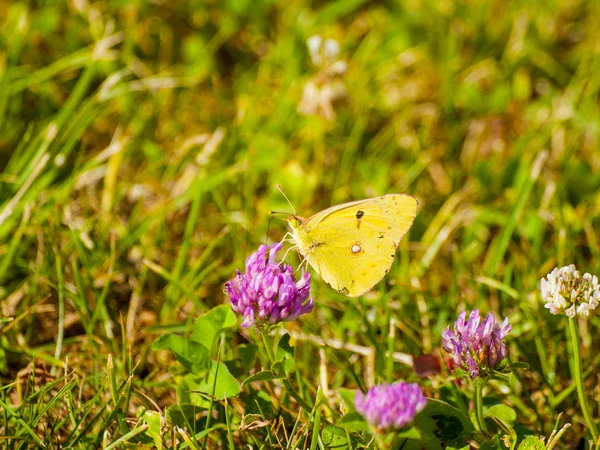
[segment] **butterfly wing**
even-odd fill
[[[382,279],[389,270],[394,259],[396,249],[400,241],[412,224],[416,215],[417,201],[411,196],[400,194],[390,194],[385,196],[352,202],[332,207],[320,212],[308,219],[304,226],[310,250],[304,255],[311,266],[321,275],[323,279],[335,289],[351,297],[362,295]]]

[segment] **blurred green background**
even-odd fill
[[[537,292],[539,279],[557,265],[576,263],[585,271],[599,273],[600,133],[600,3],[592,0],[512,2],[480,0],[364,1],[97,1],[0,2],[0,316],[10,320],[0,324],[0,371],[3,385],[10,386],[35,360],[54,376],[67,365],[85,379],[82,389],[108,392],[102,381],[116,364],[117,380],[127,380],[163,408],[174,404],[172,357],[150,351],[151,342],[165,330],[186,332],[199,314],[226,301],[222,285],[260,243],[282,239],[286,224],[269,211],[292,211],[275,186],[280,184],[299,214],[306,216],[337,203],[396,192],[409,193],[419,199],[419,212],[387,279],[357,304],[334,292],[315,275],[313,287],[317,304],[311,318],[286,327],[327,340],[385,347],[391,317],[397,322],[394,350],[411,355],[438,353],[440,333],[461,309],[478,307],[512,319],[511,359],[526,361],[531,367],[510,389],[524,422],[539,434],[550,433],[558,412],[577,404],[547,401],[569,383],[568,368],[560,362],[564,347],[563,322],[547,314]],[[324,347],[334,412],[337,387],[356,387],[365,370],[363,358],[349,358],[348,351]],[[313,367],[318,345],[297,341],[297,371],[313,395],[320,380]],[[373,368],[376,379],[414,378],[411,367],[386,364],[378,351]],[[245,331],[230,338],[226,357],[237,359],[236,346],[251,340]],[[592,350],[597,321],[594,317],[585,331],[584,358]],[[90,424],[89,433],[113,432],[113,417]],[[260,428],[240,432],[239,442],[266,432]],[[581,438],[583,428],[571,418],[571,439]],[[236,411],[251,411],[253,402],[240,399]],[[138,400],[121,412],[129,418],[143,401]],[[0,390],[3,401],[14,400],[12,388]],[[70,425],[64,424],[55,429],[59,442]],[[433,378],[428,396],[443,382]]]

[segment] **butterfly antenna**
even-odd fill
[[[287,212],[273,211],[268,212],[271,214],[282,214],[288,216],[291,214]]]
[[[277,188],[284,197],[290,206],[293,212],[293,215],[296,216],[296,212],[295,209],[290,201],[282,189],[282,187],[278,184],[277,183]]]

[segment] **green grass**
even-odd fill
[[[517,412],[515,423],[488,421],[496,440],[473,436],[485,448],[497,448],[503,434],[550,436],[558,417],[571,424],[556,447],[583,445],[587,430],[569,369],[568,320],[544,310],[538,281],[554,267],[574,263],[583,271],[600,274],[600,101],[600,4],[592,0],[529,2],[476,1],[467,2],[264,1],[111,2],[0,2],[0,449],[49,448],[262,448],[376,448],[369,432],[343,424],[352,415],[354,390],[383,381],[405,380],[419,383],[428,397],[467,406],[473,392],[467,384],[456,388],[443,361],[441,373],[420,378],[413,369],[411,356],[440,355],[441,332],[465,309],[477,308],[510,319],[509,358],[529,365],[506,379],[492,381],[483,393],[486,407],[501,404]],[[277,367],[273,368],[257,332],[240,328],[217,329],[204,346],[184,338],[203,338],[195,319],[227,301],[222,286],[261,243],[281,240],[287,224],[269,211],[291,211],[277,187],[278,183],[303,217],[336,203],[402,191],[419,199],[419,213],[385,281],[357,301],[336,293],[315,274],[312,286],[315,311],[270,333]],[[593,418],[600,417],[596,379],[599,318],[593,315],[580,323],[584,379]],[[335,76],[312,63],[306,40],[316,34],[338,41],[346,72]],[[299,112],[304,86],[312,81],[345,91],[332,105],[321,104],[313,115]],[[171,333],[194,347],[187,366],[154,341]],[[288,378],[241,382],[271,368]],[[224,383],[241,389],[236,396],[215,396]],[[193,363],[207,378],[190,376]],[[291,252],[287,262],[297,267],[298,259]],[[290,346],[277,342],[289,333]],[[439,404],[442,417],[454,414]]]

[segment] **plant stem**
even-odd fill
[[[389,447],[385,441],[382,436],[377,435],[375,436],[375,440],[377,447],[381,450],[387,450]]]
[[[216,388],[217,381],[218,379],[219,367],[224,340],[223,334],[221,334],[218,350],[217,359],[217,363],[215,367],[215,376],[212,388],[208,412],[206,422],[205,429],[208,430],[210,429],[212,413],[213,408],[214,404],[214,396]],[[203,444],[203,448],[206,448],[208,438],[208,434],[204,437]]]
[[[321,415],[321,409],[320,407],[322,399],[322,392],[319,386],[317,393],[314,411],[314,418],[310,449],[311,450],[316,450],[320,433]]]
[[[577,320],[575,317],[569,317],[569,324],[571,335],[572,353],[573,361],[571,365],[572,375],[575,381],[580,405],[586,422],[592,436],[594,442],[598,442],[599,435],[595,424],[590,413],[584,392],[584,386],[582,372],[582,365],[580,347],[579,330]]]
[[[474,383],[475,391],[475,400],[474,402],[475,406],[476,420],[480,431],[486,432],[488,431],[485,422],[483,414],[483,397],[482,393],[485,383],[485,379],[481,378],[477,378]]]
[[[261,329],[260,332],[267,355],[268,362],[270,370],[272,363],[273,365],[274,360],[274,356],[271,345],[268,338],[266,331],[265,331]]]
[[[394,432],[386,435],[377,433],[375,435],[375,440],[378,450],[390,450],[394,448],[400,449],[404,447],[404,443],[398,447],[398,443]]]
[[[285,373],[281,380],[284,386],[288,392],[296,401],[300,406],[308,412],[312,410],[312,406],[299,394],[294,390],[286,376]],[[271,369],[272,364],[276,360],[271,346],[270,341],[265,330],[261,329],[260,332],[265,348],[267,355],[269,365],[269,369]]]

